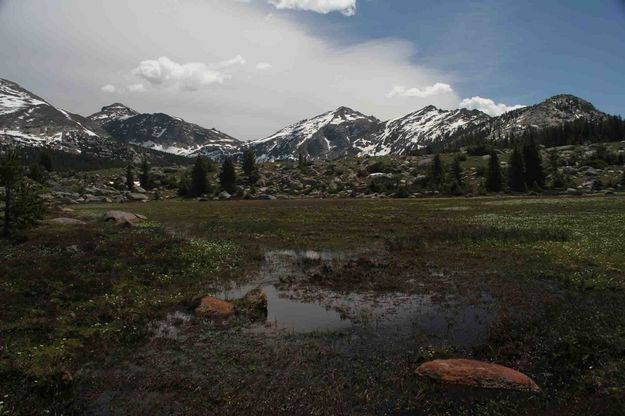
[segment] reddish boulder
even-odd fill
[[[234,314],[234,306],[229,302],[211,296],[207,296],[202,299],[200,305],[195,309],[195,313],[200,316],[212,319],[226,319]]]
[[[491,389],[500,389],[530,392],[538,392],[541,390],[534,381],[525,375],[507,367],[491,363],[462,359],[450,359],[446,360],[435,360],[422,364],[415,372],[420,376],[427,377],[431,379],[445,383],[463,385],[467,386]]]

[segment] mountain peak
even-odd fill
[[[101,111],[97,113],[91,115],[87,117],[90,120],[101,126],[110,122],[114,120],[122,120],[130,118],[135,116],[139,114],[139,113],[123,104],[119,103],[114,103],[107,106],[102,107]]]
[[[121,103],[117,102],[101,108],[102,113],[103,112],[107,110],[118,109],[125,109],[134,112],[134,110],[127,106]]]
[[[552,105],[562,110],[573,109],[577,109],[590,112],[597,111],[595,107],[589,102],[581,98],[571,94],[561,94],[550,97],[540,104],[545,104]]]

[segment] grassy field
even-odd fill
[[[69,227],[42,226],[31,231],[24,241],[0,244],[0,299],[4,306],[0,314],[0,388],[0,414],[69,414],[74,413],[123,414],[623,414],[625,389],[625,235],[625,198],[616,197],[577,198],[479,198],[400,200],[312,200],[204,202],[171,200],[139,204],[79,206],[75,215],[90,222],[87,226]],[[184,327],[183,340],[153,339],[149,325],[173,312],[189,312],[199,297],[217,290],[226,282],[249,280],[263,265],[263,253],[271,249],[309,249],[367,253],[354,262],[315,269],[295,285],[320,298],[326,289],[347,295],[356,293],[428,295],[445,305],[451,300],[468,305],[487,292],[499,310],[488,329],[488,337],[477,345],[426,344],[390,338],[386,344],[363,341],[360,349],[341,349],[348,335],[327,333],[269,335],[249,332],[250,322],[238,321],[224,329],[196,319]],[[429,358],[451,356],[493,360],[531,374],[544,390],[536,397],[452,395],[444,388],[427,384],[413,375],[417,365]],[[122,228],[96,221],[109,208],[145,214],[150,220],[136,228]]]

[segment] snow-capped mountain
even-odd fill
[[[361,155],[385,155],[389,154],[400,155],[406,155],[428,145],[447,144],[464,131],[489,121],[490,117],[481,111],[464,109],[450,110],[442,110],[430,105],[417,111],[402,117],[385,122],[375,137],[372,143],[362,149]]]
[[[97,113],[91,115],[87,117],[90,120],[100,126],[103,126],[108,123],[114,120],[125,120],[134,116],[138,115],[139,113],[132,109],[120,103],[115,103],[108,106],[102,107],[101,111]]]
[[[35,148],[50,149],[102,159],[126,161],[139,161],[146,158],[153,161],[163,161],[173,159],[169,155],[137,147],[114,140],[95,122],[79,115],[69,113],[53,105],[15,83],[4,79],[0,79],[0,148]]]
[[[554,96],[538,104],[511,111],[500,116],[492,119],[490,124],[491,134],[491,139],[508,138],[512,134],[517,136],[523,133],[526,129],[531,128],[541,129],[556,126],[582,118],[590,121],[604,119],[608,115],[597,110],[591,103],[573,95],[567,95],[563,94]]]
[[[288,159],[296,159],[302,154],[312,159],[332,159],[356,156],[405,155],[421,147],[447,140],[466,129],[488,121],[491,117],[479,111],[462,109],[458,110],[442,110],[429,106],[408,115],[385,122],[345,107],[291,125],[267,138],[255,141],[248,144],[254,149],[260,160],[265,161]]]
[[[242,142],[226,134],[215,129],[207,129],[195,124],[189,123],[180,118],[170,116],[162,113],[150,114],[140,114],[130,115],[134,111],[115,103],[113,106],[106,107],[99,113],[89,118],[112,115],[109,121],[103,124],[103,128],[114,138],[147,148],[178,155],[192,157],[199,155],[203,155],[216,159],[239,152]]]
[[[17,145],[26,146],[44,146],[62,150],[79,151],[81,142],[86,145],[99,138],[93,126],[89,125],[86,119],[55,107],[43,99],[26,90],[17,84],[4,79],[0,79],[0,137],[4,143],[10,141]]]
[[[293,160],[298,158],[300,154],[312,159],[334,159],[355,156],[361,151],[357,146],[356,142],[365,138],[374,131],[379,124],[379,120],[374,117],[366,115],[346,107],[341,107],[333,111],[327,112],[318,116],[292,124],[269,137],[251,142],[248,144],[255,152],[260,161],[268,161],[289,159]]]
[[[582,118],[589,120],[600,120],[608,116],[586,101],[571,95],[559,95],[550,98],[539,104],[515,110],[494,118],[480,111],[467,109],[443,110],[430,105],[405,116],[384,122],[345,107],[290,125],[271,136],[248,144],[255,152],[261,161],[294,160],[301,154],[313,159],[334,159],[355,156],[406,155],[425,147],[443,148],[463,143],[477,136],[493,140],[509,138],[511,134],[518,135],[529,128],[540,129],[560,125]]]

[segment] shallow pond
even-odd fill
[[[339,292],[315,286],[303,281],[307,267],[329,264],[339,265],[350,257],[346,253],[330,252],[281,250],[266,252],[264,264],[256,279],[248,284],[224,288],[217,296],[226,299],[240,298],[252,289],[259,288],[267,295],[268,311],[266,322],[252,327],[253,332],[270,332],[274,331],[300,333],[325,332],[345,332],[356,338],[365,337],[369,343],[378,339],[382,343],[390,337],[394,339],[403,338],[419,341],[425,345],[473,346],[483,342],[496,313],[493,300],[486,292],[469,302],[452,299],[441,299],[431,294],[381,293],[369,292]],[[297,279],[302,279],[302,284],[294,283]]]

